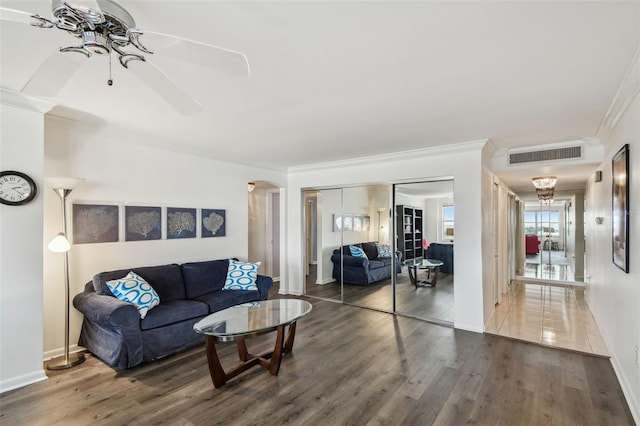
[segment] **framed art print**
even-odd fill
[[[612,162],[612,260],[615,265],[627,273],[629,272],[629,168],[629,144],[622,147],[613,157]]]
[[[167,210],[166,235],[166,239],[195,238],[196,236],[196,208],[176,208],[168,207]]]
[[[222,209],[202,209],[201,214],[202,218],[201,235],[202,238],[211,237],[218,237],[226,235],[226,212]]]
[[[125,206],[125,241],[157,240],[161,238],[161,207]]]
[[[77,204],[73,204],[72,210],[73,236],[73,240],[74,244],[117,242],[119,239],[119,209],[117,205]]]

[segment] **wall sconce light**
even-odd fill
[[[248,192],[252,192],[255,188],[256,184],[253,182],[249,182],[248,185]]]

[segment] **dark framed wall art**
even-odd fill
[[[212,237],[220,237],[226,235],[226,212],[222,209],[201,209],[201,216],[202,220],[201,227],[201,238]]]
[[[134,241],[157,240],[161,238],[161,207],[125,206],[125,241]]]
[[[117,242],[119,239],[119,209],[117,205],[77,204],[73,204],[72,212],[73,218],[73,240],[74,244]]]
[[[167,239],[194,238],[196,237],[196,208],[177,208],[167,207],[167,222],[166,235]]]
[[[612,260],[615,265],[627,273],[629,272],[629,181],[629,145],[626,144],[613,156],[612,161]]]

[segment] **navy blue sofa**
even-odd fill
[[[348,284],[363,285],[369,285],[374,283],[391,277],[392,265],[392,257],[378,257],[377,247],[375,242],[362,242],[364,243],[350,244],[362,248],[368,259],[352,256],[348,244],[342,247],[333,251],[331,259],[333,263],[333,278],[339,281],[342,277],[343,282]],[[396,252],[396,274],[401,273],[402,253]],[[341,261],[341,250],[344,255]]]
[[[193,324],[209,314],[237,304],[267,299],[269,290],[274,284],[270,277],[258,275],[257,283],[258,291],[223,290],[228,268],[228,259],[145,267],[137,267],[100,273],[94,276],[92,281],[87,283],[83,292],[74,297],[73,306],[85,315],[78,343],[110,366],[117,369],[130,368],[204,343],[204,336],[193,331]],[[133,271],[147,281],[157,293],[161,303],[149,311],[144,319],[140,319],[139,312],[134,305],[117,299],[108,288],[106,281],[124,277],[129,271]]]
[[[443,264],[440,268],[440,272],[449,273],[454,273],[454,266],[453,253],[454,245],[445,243],[430,243],[425,253],[423,258],[431,259],[435,259],[439,260],[443,262]]]

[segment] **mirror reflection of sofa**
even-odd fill
[[[430,243],[424,255],[424,259],[434,259],[439,260],[443,262],[443,265],[439,268],[440,272],[449,273],[454,273],[454,268],[453,253],[454,245],[449,243]]]
[[[343,282],[348,284],[363,285],[369,285],[391,277],[392,266],[392,257],[380,257],[375,242],[364,242],[351,245],[361,248],[368,258],[357,257],[352,255],[349,245],[342,246],[342,250],[338,249],[334,250],[330,260],[333,262],[333,278],[340,281],[342,276]],[[402,256],[400,252],[396,252],[396,274],[401,273],[401,266]],[[341,263],[341,250],[344,255]]]

